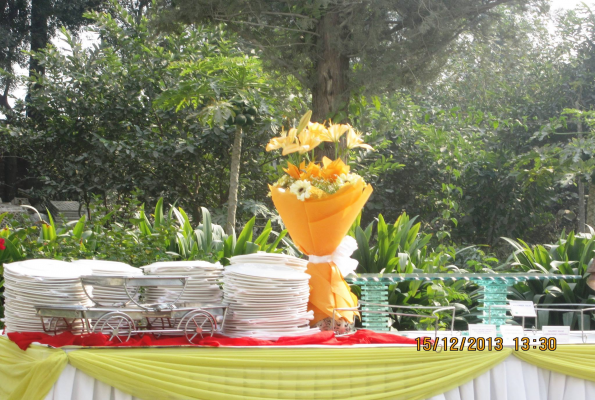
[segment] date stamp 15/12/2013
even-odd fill
[[[486,350],[491,351],[499,351],[504,350],[503,339],[499,337],[494,338],[472,337],[459,337],[441,338],[433,341],[428,337],[416,338],[417,348],[418,351],[436,351],[440,350],[449,351],[461,351],[466,348],[469,351],[482,351]],[[513,338],[514,348],[515,351],[527,351],[531,350],[550,351],[556,350],[557,346],[557,342],[555,337],[544,337],[533,339],[527,337]]]

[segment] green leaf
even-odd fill
[[[355,234],[358,247],[358,256],[359,268],[365,273],[377,273],[378,271],[373,264],[371,259],[369,243],[367,238],[363,230],[358,226],[355,230]]]
[[[269,219],[262,232],[254,242],[255,244],[259,246],[260,249],[264,249],[267,243],[268,243],[269,237],[272,231],[271,222]]]
[[[155,207],[154,222],[154,228],[158,228],[162,225],[164,217],[163,210],[163,198],[159,198],[159,199]]]
[[[8,212],[3,212],[5,213],[0,214],[0,225],[2,222],[8,214]]]
[[[278,236],[276,240],[266,249],[266,252],[272,253],[273,252],[276,250],[279,244],[287,234],[288,232],[287,230],[283,230]]]
[[[139,217],[138,226],[142,234],[147,235],[151,235],[152,233],[152,229],[150,225],[150,223],[145,213],[144,208],[144,204],[143,204],[139,213]]]
[[[568,284],[565,280],[561,280],[560,279],[559,284],[562,289],[566,302],[571,303],[577,303],[576,298],[572,290]]]
[[[302,130],[305,129],[310,121],[312,113],[312,111],[310,110],[304,114],[300,120],[300,121],[297,128],[295,129],[297,130],[296,135],[300,133],[301,133]]]
[[[15,245],[11,240],[5,240],[6,252],[7,250],[10,255],[11,261],[19,261],[24,259],[25,257],[18,249]]]
[[[213,230],[211,216],[210,212],[205,207],[201,207],[202,219],[202,228],[204,233],[205,245],[205,250],[210,251],[213,246]]]
[[[56,226],[53,218],[50,212],[46,209],[50,223],[49,226],[48,226],[44,224],[41,225],[45,227],[44,235],[43,239],[47,241],[52,241],[56,240],[57,236],[56,231]]]
[[[255,222],[256,218],[254,217],[249,220],[238,237],[237,242],[233,251],[233,255],[239,255],[246,254],[246,246],[247,242],[252,241],[253,229]]]
[[[76,239],[80,241],[82,239],[82,235],[84,231],[86,219],[86,216],[83,215],[76,224],[72,232],[72,236]]]

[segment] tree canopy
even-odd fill
[[[8,112],[11,118],[2,124],[2,149],[23,155],[30,164],[28,176],[35,179],[35,186],[26,193],[34,199],[81,199],[88,203],[97,195],[116,207],[134,193],[149,204],[161,195],[184,206],[197,219],[202,205],[212,210],[214,219],[222,224],[229,206],[232,171],[237,167],[238,226],[254,214],[277,218],[267,194],[267,184],[274,181],[282,167],[275,156],[264,151],[266,140],[292,125],[311,106],[316,73],[317,26],[334,10],[352,30],[365,22],[354,15],[359,5],[340,11],[334,2],[305,8],[265,8],[277,3],[257,2],[234,17],[226,6],[204,20],[194,15],[209,2],[187,3],[183,1],[135,10],[114,1],[109,10],[85,15],[99,39],[98,45],[83,49],[66,28],[67,54],[51,46],[33,53],[46,70],[44,76],[23,77],[26,84],[38,84],[42,89]],[[347,76],[349,101],[344,112],[377,151],[359,154],[347,161],[376,188],[361,218],[366,223],[381,213],[388,219],[396,219],[403,211],[418,216],[436,243],[502,245],[501,237],[521,237],[531,242],[549,242],[561,229],[576,229],[583,203],[592,199],[592,132],[593,77],[592,70],[593,13],[587,7],[556,14],[534,5],[486,3],[495,7],[484,10],[474,25],[464,21],[464,30],[417,72],[401,72],[408,60],[392,65],[368,61],[382,47],[396,57],[397,51],[410,51],[407,26],[392,34],[403,43],[377,43],[355,55],[346,51],[360,33],[345,38],[347,45],[332,47],[349,55]],[[253,124],[243,126],[242,147],[232,169],[232,146],[237,133],[235,117],[252,107],[260,119]],[[277,62],[290,59],[305,75],[295,74]],[[378,15],[390,15],[388,3],[379,2]],[[27,115],[27,106],[44,116],[41,122]],[[309,39],[308,51],[289,40]],[[262,48],[249,41],[249,33],[267,44]],[[296,28],[298,14],[313,20]],[[463,7],[467,2],[453,2],[449,6]],[[185,9],[186,20],[178,16]]]
[[[284,2],[264,0],[253,1],[237,0],[223,2],[214,0],[178,0],[162,2],[161,23],[164,27],[175,28],[179,22],[186,24],[199,23],[222,23],[241,38],[245,45],[256,49],[269,67],[278,73],[293,75],[312,96],[313,119],[320,120],[331,118],[341,121],[347,117],[349,100],[354,93],[374,94],[425,81],[437,74],[449,55],[452,43],[462,35],[473,35],[485,29],[501,11],[497,7],[507,4],[524,5],[529,1],[487,0],[428,1],[424,0],[390,1],[304,1]]]

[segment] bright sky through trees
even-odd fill
[[[591,6],[595,5],[595,0],[552,0],[552,9],[557,9],[561,8],[566,9],[570,9],[575,7],[583,2],[588,5]],[[92,44],[94,35],[89,33],[81,37],[84,47]],[[23,86],[22,88],[18,89],[13,92],[13,96],[17,98],[24,98],[26,94],[26,90]],[[58,47],[63,47],[62,42],[63,38],[62,35],[59,35],[51,41]],[[14,106],[14,99],[11,99],[10,104]],[[26,73],[26,69],[22,69],[22,73]]]

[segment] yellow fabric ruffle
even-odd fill
[[[5,337],[0,337],[0,400],[6,400],[43,399],[57,380],[68,362],[68,357],[62,349],[54,349],[38,346],[32,346],[26,351],[21,350],[17,345]]]
[[[84,350],[69,353],[70,364],[91,376],[136,397],[155,400],[165,399],[174,400],[200,399],[204,400],[319,399],[349,399],[356,400],[393,399],[425,399],[452,389],[484,373],[505,359],[511,353],[510,348],[500,352],[420,352],[415,348],[340,348],[339,349],[319,348],[278,349],[252,348],[148,349]]]
[[[24,352],[5,337],[0,337],[0,399],[42,400],[57,380],[67,362],[91,377],[138,398],[156,400],[207,399],[211,400],[302,399],[328,399],[345,398],[363,400],[388,399],[425,399],[448,391],[478,377],[494,367],[511,354],[538,367],[595,382],[595,345],[561,345],[554,351],[543,352],[536,350],[513,352],[509,347],[499,351],[419,351],[414,347],[318,348],[156,348],[82,349],[68,352],[34,345]]]

